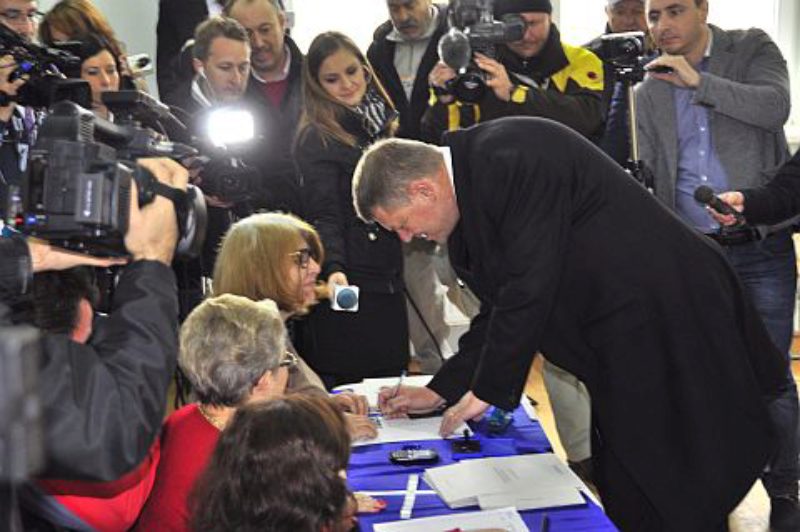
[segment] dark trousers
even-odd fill
[[[769,237],[759,242],[724,247],[727,256],[749,293],[774,343],[789,359],[793,327],[797,275],[794,246],[790,233],[786,231]],[[797,496],[800,473],[798,462],[798,418],[800,414],[797,390],[790,367],[788,363],[785,385],[779,393],[772,397],[766,397],[768,410],[774,423],[778,440],[778,448],[762,478],[766,490],[770,496]]]

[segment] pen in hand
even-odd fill
[[[391,397],[391,399],[397,397],[404,379],[406,375],[406,370],[402,370],[400,374],[397,385],[396,385]]]

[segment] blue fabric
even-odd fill
[[[730,190],[729,179],[714,149],[708,108],[694,102],[695,90],[689,89],[673,88],[678,136],[678,159],[676,193],[676,210],[687,223],[705,233],[714,232],[719,226],[706,211],[704,206],[694,199],[694,190],[700,186],[708,186],[718,193]],[[703,61],[702,70],[706,70],[707,59]]]
[[[409,474],[416,473],[420,475],[419,490],[432,490],[422,478],[425,469],[455,463],[449,440],[432,440],[426,441],[368,445],[353,449],[348,470],[348,481],[353,491],[405,491]],[[486,430],[486,420],[470,424],[475,433],[475,438],[481,441],[482,451],[473,457],[487,457],[548,452],[552,452],[551,446],[540,424],[530,420],[521,407],[515,410],[512,424],[502,435],[490,436]],[[585,497],[585,504],[578,506],[521,512],[523,519],[532,531],[539,530],[544,516],[548,516],[551,531],[585,531],[600,532],[617,530],[599,507]],[[425,448],[435,449],[439,453],[440,461],[433,466],[397,466],[389,462],[389,453],[412,443]],[[378,514],[359,514],[359,522],[363,531],[371,531],[375,523],[400,520],[399,514],[405,494],[376,497],[387,501],[387,508]],[[417,495],[411,517],[418,518],[452,513],[475,512],[477,507],[455,510],[449,509],[437,495]]]

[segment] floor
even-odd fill
[[[769,514],[769,499],[759,481],[753,487],[750,492],[731,516],[729,523],[731,532],[765,532],[769,530],[768,524]],[[557,454],[563,458],[566,457],[557,435],[548,397],[543,384],[541,370],[541,357],[537,357],[528,379],[526,394],[534,398],[538,403],[537,410],[542,424]],[[796,381],[800,381],[800,361],[795,361],[792,366]],[[800,352],[800,338],[796,337],[793,353]]]

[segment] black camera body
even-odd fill
[[[138,157],[168,156],[176,158],[197,152],[189,147],[164,141],[155,133],[134,123],[114,124],[95,117],[93,113],[68,100],[54,104],[41,126],[36,144],[31,150],[22,190],[11,193],[8,209],[8,223],[23,233],[39,237],[63,248],[99,255],[126,255],[124,239],[129,223],[132,181],[136,182],[138,193],[138,205],[143,206],[153,201],[156,194],[167,196],[175,205],[180,233],[178,255],[195,256],[202,246],[206,221],[205,205],[202,195],[191,185],[185,193],[160,184],[151,173],[135,164]],[[147,100],[135,91],[123,91],[131,94],[111,93],[104,95],[104,103],[124,116],[125,112]]]
[[[524,21],[519,15],[507,14],[499,21],[494,19],[494,0],[450,0],[448,15],[449,30],[439,41],[438,47],[440,59],[457,72],[458,76],[448,83],[448,91],[464,102],[475,103],[481,100],[486,91],[486,74],[474,63],[474,53],[479,52],[493,59],[497,58],[496,44],[521,40],[524,36],[526,27]]]
[[[644,79],[644,64],[646,60],[644,56],[646,52],[644,31],[605,34],[601,38],[601,52],[605,62],[612,66],[617,80],[627,80],[634,84]]]

